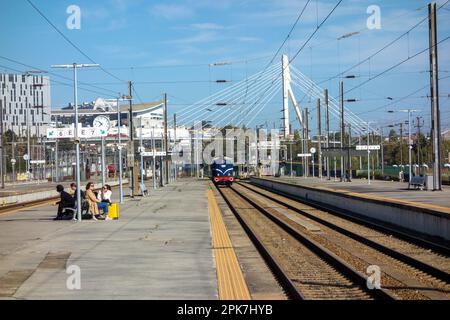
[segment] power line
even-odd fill
[[[409,33],[419,26],[429,18],[427,17],[424,18],[414,25],[408,30],[387,44],[380,49],[363,60],[352,66],[344,71],[337,74],[323,81],[318,83],[319,85],[326,82],[330,81],[343,75],[353,69],[372,59],[374,57],[385,50],[404,37],[404,36],[409,35]],[[439,10],[445,6],[450,0],[447,0],[445,3],[440,6],[437,10]]]
[[[271,65],[278,54],[284,46],[286,42],[290,37],[292,33],[293,32],[306,9],[308,5],[310,2],[310,0],[308,0],[305,4],[303,8],[297,18],[295,22],[291,28],[289,32],[285,38],[282,43],[277,50],[274,55],[270,62],[269,61],[268,65]],[[266,69],[268,67],[267,65]]]
[[[170,68],[181,68],[202,67],[206,67],[210,66],[210,63],[196,63],[198,64],[192,63],[190,64],[186,63],[188,64],[158,65],[136,66],[109,67],[107,68],[110,70],[132,70],[147,69]],[[232,60],[228,62],[231,62],[229,63],[234,65],[239,64],[243,64],[255,61],[263,60],[268,58],[272,56],[273,55],[264,55],[266,56],[236,60]]]
[[[81,54],[94,64],[97,64],[93,59],[84,52],[74,43],[48,19],[42,11],[36,6],[34,4],[31,0],[26,0],[41,16],[55,31],[59,34],[73,47]],[[116,79],[122,82],[127,82],[119,78],[105,69],[100,65],[99,68],[107,74]]]
[[[409,94],[401,98],[395,100],[387,104],[377,108],[359,113],[356,115],[361,115],[363,114],[375,112],[382,109],[393,105],[398,103],[399,102],[405,100],[409,98],[415,94],[425,89],[429,88],[429,84],[426,85],[421,87],[415,90]],[[446,77],[439,78],[438,81],[444,80],[445,79],[450,78],[450,76],[446,76]]]
[[[32,69],[40,69],[35,66],[29,65],[25,63],[9,58],[2,56],[0,56],[0,58],[19,65]],[[115,91],[105,88],[100,87],[93,84],[91,84],[79,81],[78,83],[83,85],[93,87],[91,88],[96,88],[100,90],[108,91],[109,92],[116,93]],[[48,74],[53,75],[62,79],[66,80],[73,81],[73,79],[63,76],[53,72],[47,71]]]
[[[363,86],[369,82],[373,80],[378,78],[384,74],[396,68],[406,62],[422,54],[430,49],[430,47],[428,47],[407,58],[401,61],[385,70],[371,78],[348,90],[344,93],[346,94],[354,90]],[[450,39],[450,36],[449,36],[445,38],[436,43],[436,46]]]
[[[290,59],[289,64],[290,64],[295,60],[298,55],[309,42],[312,38],[322,26],[329,18],[334,12],[342,2],[344,0],[340,0],[333,8],[328,14],[322,22],[317,26],[315,30],[304,43],[296,53],[292,59]]]
[[[333,8],[321,22],[311,34],[291,59],[289,60],[287,65],[283,67],[283,68],[282,72],[278,75],[276,79],[272,80],[272,81],[269,87],[258,99],[252,106],[252,107],[258,104],[259,102],[264,96],[272,87],[274,84],[276,80],[278,80],[284,71],[284,69],[288,67],[297,57],[314,36],[321,28],[343,1],[344,0],[339,0],[335,6]]]
[[[81,86],[78,86],[78,89],[89,92],[101,95],[102,96],[116,97],[117,95],[106,94],[101,92],[85,88]],[[2,65],[0,65],[1,68],[13,71],[24,75],[25,71],[20,70]],[[57,83],[62,85],[71,87],[74,86],[70,83],[68,83],[52,79],[51,82]]]

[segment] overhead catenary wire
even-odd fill
[[[317,98],[324,99],[323,90],[311,80],[299,71],[293,66],[292,71],[294,82],[301,90],[306,92],[306,88],[309,88],[309,91]],[[345,116],[348,122],[352,124],[354,129],[361,131],[364,123],[364,121],[351,112],[348,108],[344,107],[345,112]],[[332,114],[338,117],[340,116],[340,110],[338,102],[331,96],[329,96],[329,109]],[[296,83],[297,80],[300,83]]]
[[[200,106],[203,105],[207,105],[209,104],[211,99],[215,98],[220,95],[224,95],[226,92],[237,89],[245,85],[245,81],[241,81],[216,93],[211,96],[207,97],[204,98],[195,103],[196,104]],[[180,117],[189,112],[194,111],[189,107],[191,106],[188,106],[177,112],[177,115]],[[258,76],[260,74],[264,72],[262,71],[261,71],[250,77],[252,80]]]
[[[356,89],[361,87],[370,82],[376,79],[392,70],[405,63],[424,53],[430,49],[431,48],[429,45],[428,47],[403,60],[388,68],[372,77],[365,81],[353,87],[345,92],[345,94],[351,92]],[[437,46],[442,43],[450,39],[450,36],[447,36],[447,37],[437,42],[436,45]]]
[[[293,57],[289,60],[287,65],[282,68],[282,70],[277,77],[277,78],[272,81],[270,86],[269,89],[274,85],[275,81],[277,81],[282,75],[285,69],[286,68],[292,64],[292,63],[297,57],[314,36],[331,16],[339,6],[342,2],[344,0],[339,0],[336,4],[316,28],[304,42],[302,46],[297,50]],[[264,96],[267,92],[265,92],[254,102],[253,106],[258,105],[260,101]]]
[[[93,93],[101,95],[101,96],[116,97],[116,95],[106,94],[101,92],[86,88],[82,86],[78,86],[78,89],[84,91]],[[2,68],[6,70],[10,70],[24,75],[25,71],[2,65],[0,65],[0,68]],[[72,83],[68,83],[61,81],[57,81],[59,80],[52,79],[51,82],[70,87],[74,86],[73,85]]]
[[[56,32],[62,36],[64,40],[65,40],[82,55],[91,62],[95,64],[98,64],[89,56],[78,46],[73,42],[55,25],[31,0],[26,0],[39,14]],[[110,76],[122,82],[126,82],[113,74],[104,68],[100,65],[99,68],[104,72]]]
[[[251,92],[250,96],[252,97],[264,91],[267,87],[267,83],[263,82],[259,82],[255,90]],[[244,96],[245,98],[245,91],[242,87],[239,92],[235,93],[233,93],[234,98],[229,102],[233,103]],[[269,77],[273,77],[277,72],[278,67],[279,68],[280,64],[276,64],[275,68],[271,68],[267,71],[265,76],[264,74],[264,78]],[[189,120],[190,121],[196,120],[202,117],[206,114],[209,113],[204,111],[203,113],[199,114],[194,118]],[[241,112],[243,111],[237,108],[236,108],[232,112],[228,113],[227,117],[228,117],[237,112]],[[219,116],[217,116],[213,119],[215,120],[220,116],[220,112],[224,113],[227,111],[223,111],[217,108],[216,112],[219,112]],[[209,102],[214,102],[218,100],[213,100]],[[222,108],[226,110],[229,108]],[[249,106],[247,106],[243,109],[245,110],[245,108]],[[184,120],[187,121],[187,119]]]
[[[187,121],[194,116],[195,116],[195,112],[200,110],[204,107],[210,105],[214,101],[218,102],[219,98],[222,100],[223,99],[231,94],[233,94],[233,90],[244,90],[246,83],[246,81],[241,81],[231,86],[226,88],[214,94],[210,97],[204,98],[196,103],[197,106],[193,108],[190,106],[185,107],[179,112],[177,112],[177,116],[179,119],[179,121]],[[249,81],[252,81],[257,78],[260,74],[264,74],[262,71],[255,74],[249,78]],[[270,73],[276,69],[278,64],[268,69],[266,73]],[[190,114],[183,119],[184,115],[188,113]]]
[[[425,17],[411,27],[405,32],[400,35],[393,40],[389,42],[369,56],[343,71],[329,78],[318,83],[319,85],[323,83],[327,82],[340,77],[342,76],[351,70],[361,65],[366,62],[368,62],[376,56],[400,40],[407,35],[412,31],[428,20],[428,17]],[[450,0],[448,0],[440,6],[438,7],[438,11],[450,2]]]
[[[36,70],[41,68],[24,63],[14,59],[9,58],[4,56],[0,56],[0,58],[5,60],[22,66],[25,67]],[[77,82],[81,85],[88,86],[94,88],[107,92],[116,93],[116,91],[101,87],[91,84],[84,82],[79,81]],[[46,73],[65,80],[72,81],[74,80],[71,78],[57,74],[57,73],[49,71],[46,71]]]
[[[429,89],[429,84],[427,84],[423,86],[400,98],[396,99],[389,103],[371,110],[366,111],[356,114],[358,115],[370,113],[375,112],[393,105],[397,103],[407,99],[421,91],[427,89]],[[438,79],[438,81],[444,80],[450,78],[450,76],[446,76]]]

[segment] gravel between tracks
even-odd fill
[[[401,299],[450,299],[450,285],[367,246],[317,222],[304,217],[312,223],[321,227],[321,233],[306,231],[311,237],[345,260],[364,274],[368,265],[377,264],[382,270],[382,285],[385,289],[389,289],[394,295]],[[290,199],[251,185],[246,188],[239,186],[235,187],[239,192],[243,192],[252,199],[266,207],[272,213],[293,227],[305,232],[304,228],[290,219],[289,215],[299,216],[299,213],[290,210],[273,201],[247,189],[249,188],[278,199],[282,201],[334,224],[370,239],[395,250],[408,254],[412,257],[431,264],[446,270],[450,267],[450,259],[441,255],[402,240],[341,218]]]
[[[344,276],[333,267],[310,250],[286,232],[248,203],[237,195],[230,189],[223,189],[222,193],[233,205],[243,219],[258,236],[262,241],[267,249],[282,267],[285,272],[307,299],[350,299],[355,300],[372,298],[362,289]]]

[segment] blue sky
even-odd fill
[[[241,1],[229,0],[216,1],[198,0],[163,1],[128,0],[74,1],[53,1],[33,0],[34,4],[72,41],[94,60],[120,79],[133,80],[140,99],[144,101],[152,101],[159,98],[164,91],[170,95],[171,111],[176,111],[223,88],[228,84],[210,84],[209,80],[224,79],[238,81],[265,67],[287,34],[306,0],[281,0],[275,1],[245,0]],[[344,0],[330,18],[292,64],[315,81],[320,82],[357,63],[403,33],[427,15],[426,1],[418,0],[379,1],[365,0]],[[2,35],[1,55],[41,69],[50,70],[50,65],[75,62],[88,63],[86,59],[70,45],[24,0],[3,0],[0,15],[0,28]],[[400,98],[428,84],[428,54],[424,53],[395,69],[391,72],[351,92],[349,98],[361,100],[347,106],[364,119],[377,121],[383,125],[403,119],[405,114],[387,114],[385,110],[412,107],[423,110],[425,122],[429,122],[429,101],[426,97],[428,90],[419,91],[410,98],[397,103],[395,99]],[[349,73],[360,77],[346,80],[346,89],[352,87],[428,46],[427,21],[388,49]],[[312,0],[282,52],[293,55],[338,0]],[[80,71],[79,80],[102,88],[87,87],[99,93],[80,90],[80,101],[91,101],[100,96],[112,95],[116,92],[126,92],[126,85],[100,70]],[[440,81],[442,122],[444,127],[450,127],[450,78]],[[64,106],[72,100],[72,90],[70,86],[52,82],[52,107]],[[256,123],[269,122],[279,124],[281,99],[277,96],[258,117]],[[73,4],[81,8],[81,30],[66,29],[66,8]],[[370,30],[366,28],[367,7],[373,4],[380,6],[382,29]],[[450,76],[450,40],[439,45],[441,77]],[[450,3],[439,11],[439,40],[450,36]],[[28,68],[0,58],[0,70],[17,69],[25,72]],[[337,95],[339,78],[323,83],[322,87],[328,87],[332,95]],[[232,65],[210,68],[207,64],[223,60],[232,61]],[[348,39],[337,40],[340,36],[356,30],[361,33]],[[72,74],[64,70],[50,71],[70,78]],[[305,98],[302,105],[311,107],[316,103]],[[53,80],[70,82],[50,75]],[[391,108],[382,106],[392,102]],[[375,112],[367,112],[378,108],[382,108]],[[298,91],[299,101],[303,95]]]

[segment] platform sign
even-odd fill
[[[367,150],[365,151],[370,150],[380,150],[380,145],[368,145],[370,146],[364,145],[357,145],[356,148],[356,150]]]
[[[47,138],[51,138],[55,139],[62,138],[73,138],[74,136],[74,129],[72,128],[47,128]]]
[[[102,137],[106,137],[107,135],[107,131],[105,128],[99,127],[83,127],[78,129],[78,134],[79,138],[87,138]]]
[[[45,164],[45,160],[33,160],[29,162],[32,164]]]
[[[166,152],[164,151],[156,151],[154,155],[154,152],[142,152],[141,155],[145,157],[162,156],[166,156]]]
[[[106,137],[107,135],[107,130],[103,128],[95,127],[82,127],[78,129],[78,138],[85,138]],[[62,138],[75,138],[75,132],[74,128],[47,128],[47,138],[51,138],[55,139]]]
[[[322,151],[322,156],[327,157],[348,157],[349,155],[352,157],[366,157],[367,155],[367,151],[351,149],[350,150],[342,149],[343,150],[330,148]]]
[[[306,153],[302,154],[297,154],[297,157],[312,157],[312,154],[310,153]]]

